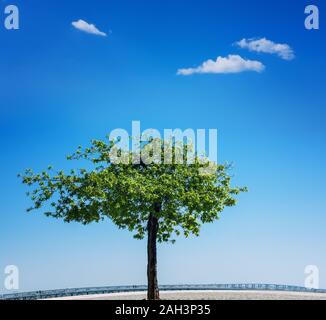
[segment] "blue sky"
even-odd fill
[[[159,283],[212,283],[243,282],[283,283],[303,285],[305,265],[318,265],[320,272],[320,286],[326,288],[326,246],[325,147],[326,93],[325,89],[326,51],[323,17],[326,7],[322,1],[193,1],[185,0],[171,1],[67,1],[15,0],[20,12],[20,31],[8,31],[3,26],[5,15],[0,16],[0,87],[1,197],[0,228],[0,291],[5,291],[2,284],[4,266],[13,264],[19,266],[21,290],[25,290],[102,285],[141,284],[146,283],[146,250],[144,241],[135,241],[127,231],[120,231],[109,222],[85,227],[45,218],[41,213],[26,214],[25,209],[31,205],[16,174],[29,167],[40,170],[51,164],[56,168],[68,168],[64,157],[80,145],[87,145],[90,139],[103,137],[116,127],[131,130],[131,121],[140,120],[143,128],[218,129],[219,160],[234,162],[234,183],[248,186],[250,192],[240,196],[238,206],[225,211],[221,220],[212,225],[204,226],[200,238],[179,239],[175,245],[159,246]],[[199,67],[204,61],[230,55],[240,55],[244,60],[257,61],[265,66],[265,70],[232,73],[177,75],[178,69]],[[276,43],[287,44],[294,50],[295,58],[288,61],[275,54],[253,52],[234,44],[244,38],[265,38]],[[319,31],[309,31],[304,28],[304,9],[307,4],[317,4],[321,14]],[[72,23],[80,19],[92,23],[108,36],[89,34],[73,28]],[[10,2],[2,0],[0,11]]]

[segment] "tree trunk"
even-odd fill
[[[157,240],[158,224],[158,218],[151,214],[148,221],[148,243],[147,247],[148,255],[147,278],[148,278],[148,291],[147,296],[148,300],[160,300],[159,293],[158,283],[157,276],[157,251],[156,244]]]

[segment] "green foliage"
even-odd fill
[[[80,169],[66,174],[62,171],[52,174],[52,166],[46,171],[36,174],[29,168],[21,178],[24,184],[36,187],[29,195],[34,205],[28,211],[34,210],[49,205],[52,209],[44,214],[48,216],[62,219],[66,222],[76,221],[85,224],[93,222],[98,222],[108,217],[120,228],[126,228],[134,233],[135,239],[143,239],[146,232],[148,217],[152,213],[159,219],[158,242],[174,241],[174,236],[183,233],[187,238],[190,234],[199,235],[201,224],[210,223],[217,219],[226,206],[232,206],[236,204],[235,196],[247,188],[234,188],[230,187],[231,179],[227,172],[229,166],[217,165],[202,161],[195,155],[194,160],[191,164],[187,163],[186,155],[189,145],[184,147],[184,164],[160,164],[154,163],[146,165],[141,160],[139,164],[119,164],[111,162],[110,153],[116,146],[113,142],[94,140],[89,148],[84,149],[79,146],[78,151],[66,159],[71,160],[89,160],[92,165],[92,170]],[[130,161],[135,155],[131,152],[124,152],[120,150]],[[174,144],[171,149],[174,154],[181,151]],[[164,157],[164,143],[160,140],[161,147],[161,156]],[[148,148],[153,141],[142,145],[142,149]]]

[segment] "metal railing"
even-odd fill
[[[101,294],[120,293],[125,293],[139,291],[146,291],[148,286],[142,285],[137,286],[116,286],[100,287],[84,288],[68,289],[54,290],[38,291],[22,293],[17,293],[0,295],[0,300],[36,300],[56,298],[67,297]],[[267,284],[207,284],[205,285],[163,285],[159,287],[161,291],[190,291],[196,290],[200,291],[205,290],[217,290],[258,291],[280,291],[295,292],[318,293],[326,293],[326,289],[311,289],[303,287],[287,285]]]

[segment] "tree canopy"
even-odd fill
[[[202,223],[210,223],[216,220],[225,207],[234,206],[236,202],[235,196],[247,188],[231,187],[231,177],[228,173],[229,165],[216,165],[204,160],[195,154],[191,162],[187,161],[187,152],[189,145],[182,146],[181,152],[184,162],[173,161],[169,164],[165,164],[154,162],[147,164],[142,160],[138,163],[133,163],[134,152],[117,149],[117,144],[112,141],[93,140],[90,147],[86,148],[79,147],[75,153],[67,157],[68,160],[86,160],[90,162],[85,168],[73,170],[68,174],[63,171],[55,172],[52,167],[36,175],[30,168],[21,176],[24,184],[35,187],[33,191],[27,194],[31,197],[33,205],[28,211],[39,209],[45,206],[47,216],[62,219],[66,222],[74,221],[87,224],[109,218],[119,227],[133,232],[136,239],[143,239],[146,233],[149,216],[154,213],[159,222],[157,237],[158,242],[175,241],[175,237],[183,233],[186,237],[193,234],[198,236]],[[153,155],[153,142],[160,145],[159,156],[165,156],[164,141],[151,141],[143,145],[143,150],[148,150],[147,157]],[[113,150],[131,161],[112,161]],[[175,143],[171,148],[174,161],[180,149]]]

